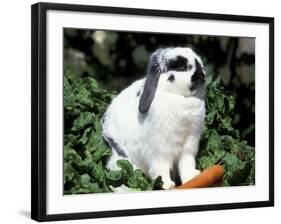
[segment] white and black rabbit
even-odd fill
[[[143,171],[152,178],[161,176],[164,183],[163,188],[168,189],[172,188],[176,185],[172,180],[170,174],[172,168],[176,166],[181,182],[186,182],[200,173],[196,168],[195,158],[197,154],[205,116],[205,104],[204,100],[205,90],[205,73],[200,57],[189,48],[177,48],[162,48],[155,51],[150,57],[146,78],[134,82],[113,99],[102,119],[103,135],[105,139],[112,148],[113,154],[110,158],[107,164],[108,169],[117,169],[116,162],[119,159],[126,159],[132,162],[135,166]]]

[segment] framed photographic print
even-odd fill
[[[274,18],[157,10],[46,3],[32,4],[32,213],[32,219],[44,221],[122,216],[270,206],[274,204]]]

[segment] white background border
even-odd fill
[[[263,133],[269,133],[268,126],[268,89],[269,83],[268,76],[268,60],[263,60],[269,58],[268,51],[269,47],[268,42],[268,25],[264,24],[187,19],[141,16],[133,16],[114,14],[68,12],[62,11],[47,11],[47,118],[48,122],[47,137],[47,214],[85,212],[111,210],[163,207],[193,205],[225,203],[268,200],[268,146],[269,144],[268,135]],[[185,191],[172,191],[142,192],[122,194],[111,193],[103,194],[95,194],[63,196],[63,170],[61,169],[63,160],[62,148],[63,142],[63,101],[63,80],[62,75],[63,67],[63,27],[69,27],[95,29],[123,30],[174,33],[238,36],[256,37],[256,100],[256,121],[256,145],[256,185],[248,187],[238,187],[203,189],[197,189]]]

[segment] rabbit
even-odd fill
[[[175,183],[172,179],[171,174],[173,167],[176,167],[182,184],[200,173],[196,168],[195,158],[197,154],[205,116],[205,103],[204,98],[206,90],[205,80],[206,74],[200,57],[191,48],[177,47],[174,48],[160,48],[151,54],[146,77],[136,81],[122,91],[114,98],[101,119],[102,131],[103,136],[112,149],[112,154],[107,163],[107,168],[112,169],[117,169],[116,162],[119,159],[127,159],[137,168],[142,170],[146,174],[152,178],[162,177],[163,185],[163,189],[170,189],[175,187]]]

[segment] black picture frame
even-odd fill
[[[274,206],[274,18],[249,16],[231,15],[174,11],[169,11],[145,9],[109,7],[82,5],[48,3],[39,3],[32,5],[32,10],[31,23],[32,27],[31,34],[31,55],[32,63],[31,68],[32,76],[31,91],[32,95],[31,116],[32,138],[31,173],[32,177],[31,184],[31,218],[38,221],[47,221],[77,219],[139,215],[184,212],[229,209],[246,208]],[[47,127],[46,112],[47,107],[46,102],[46,14],[48,10],[57,10],[81,12],[94,12],[131,15],[162,17],[171,17],[225,21],[246,22],[263,23],[269,25],[269,85],[269,182],[269,200],[265,201],[204,205],[169,207],[142,209],[122,210],[95,212],[60,214],[48,215],[46,212],[46,130]]]

